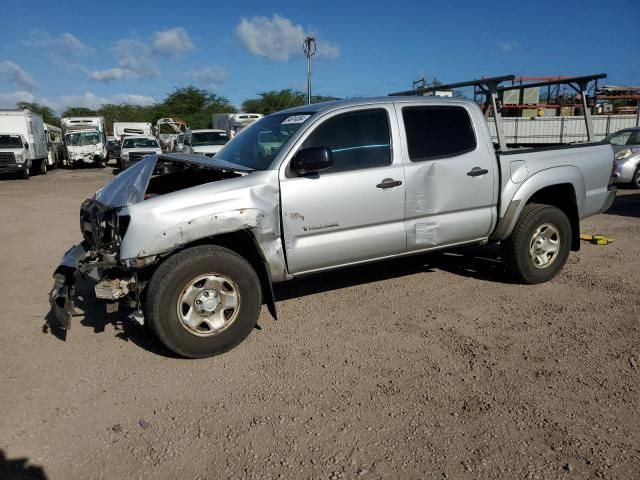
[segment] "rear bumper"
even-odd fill
[[[604,205],[603,206],[600,212],[604,212],[609,209],[612,205],[615,199],[617,191],[616,187],[612,185],[609,185],[607,194]]]

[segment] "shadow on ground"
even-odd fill
[[[7,480],[45,480],[48,478],[42,467],[28,464],[28,458],[22,458],[8,459],[5,454],[4,450],[0,449],[0,479]]]
[[[623,189],[617,196],[611,208],[604,213],[608,215],[616,215],[636,218],[640,218],[640,193],[634,193],[624,194],[627,192]]]
[[[499,256],[500,252],[497,245],[461,248],[441,253],[424,254],[342,269],[281,283],[273,286],[277,302],[363,284],[442,270],[460,276],[498,283],[512,283],[503,268]],[[112,327],[119,339],[132,342],[138,346],[154,354],[172,358],[179,358],[160,343],[147,324],[141,326],[127,318],[131,310],[124,307],[113,313],[107,313],[105,302],[94,297],[92,284],[80,277],[76,277],[76,313],[71,321],[71,331],[80,326],[92,328],[95,333],[104,333],[108,325]],[[43,331],[65,342],[68,331],[60,327],[54,312],[50,311],[46,317]]]
[[[444,252],[418,255],[337,270],[319,274],[274,285],[274,291],[277,301],[310,295],[317,293],[336,290],[353,286],[407,276],[422,273],[427,273],[439,270],[466,277],[470,277],[482,280],[500,283],[513,283],[504,270],[500,258],[500,251],[498,245],[465,247]]]
[[[65,342],[69,331],[80,326],[92,328],[95,333],[104,333],[108,325],[116,332],[115,336],[123,341],[131,341],[136,345],[154,354],[172,358],[178,358],[158,340],[147,323],[142,326],[127,318],[132,311],[122,305],[118,310],[109,314],[106,310],[106,303],[95,298],[93,291],[93,284],[80,277],[76,276],[76,290],[77,294],[75,304],[76,313],[71,320],[71,326],[69,330],[61,328],[53,310],[50,310],[46,316],[43,328],[44,333],[50,334]]]

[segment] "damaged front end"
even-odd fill
[[[141,296],[155,268],[161,259],[190,243],[223,233],[240,230],[251,231],[266,262],[273,270],[271,274],[276,281],[286,274],[279,230],[277,172],[263,171],[254,173],[253,169],[227,162],[197,155],[168,154],[149,156],[122,172],[83,204],[80,211],[80,225],[83,241],[67,251],[53,275],[55,283],[50,295],[51,305],[59,325],[68,330],[74,311],[75,281],[79,275],[93,283],[96,298],[107,301],[107,312],[117,311],[119,305],[124,304],[134,312],[129,317],[139,323],[144,323]]]
[[[94,284],[96,298],[114,302],[130,296],[130,306],[139,308],[139,295],[129,295],[137,292],[137,283],[136,272],[123,267],[119,261],[118,249],[127,226],[128,217],[118,215],[118,209],[109,207],[94,199],[89,199],[82,204],[80,212],[80,228],[83,235],[83,241],[66,252],[60,264],[54,272],[54,286],[50,294],[50,302],[60,327],[69,329],[75,306],[75,290],[76,272]]]

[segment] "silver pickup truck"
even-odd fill
[[[171,350],[186,357],[206,357],[228,350],[243,340],[254,328],[263,302],[275,318],[276,312],[272,283],[331,269],[463,245],[501,242],[506,269],[524,283],[533,284],[550,280],[561,270],[571,250],[579,250],[579,220],[606,210],[614,200],[615,188],[610,185],[615,154],[609,144],[595,144],[496,152],[485,118],[477,105],[470,100],[419,97],[389,97],[313,104],[276,113],[257,121],[234,138],[213,158],[175,154],[150,156],[125,171],[81,205],[80,226],[84,240],[67,252],[55,273],[51,301],[60,323],[67,329],[74,306],[74,279],[77,271],[94,280],[96,296],[112,304],[120,301],[132,310],[131,318],[141,323],[148,321],[160,340]]]

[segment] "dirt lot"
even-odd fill
[[[64,342],[44,329],[52,271],[66,249],[79,240],[78,211],[81,202],[112,176],[110,170],[55,171],[28,181],[0,180],[1,223],[0,286],[3,296],[1,309],[0,478],[200,478],[371,478],[640,479],[640,194],[625,189],[610,212],[584,221],[583,232],[603,233],[616,239],[611,246],[584,245],[554,282],[532,287],[507,283],[493,248],[475,248],[378,264],[282,285],[277,290],[280,321],[273,321],[264,308],[259,326],[243,344],[227,354],[203,361],[173,358],[146,330],[123,320],[122,313],[106,314],[101,305],[87,298]]]

